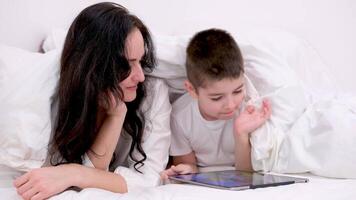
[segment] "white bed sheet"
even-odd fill
[[[163,191],[173,194],[171,198],[175,200],[198,199],[237,199],[247,199],[252,200],[263,199],[286,200],[284,199],[293,200],[309,200],[321,199],[325,200],[348,199],[356,199],[356,180],[344,179],[329,179],[313,176],[309,174],[303,176],[306,177],[310,177],[310,183],[303,183],[288,185],[277,187],[259,188],[259,189],[239,191],[229,191],[210,188],[188,185],[167,185],[157,188]]]
[[[145,199],[150,200],[194,200],[239,199],[258,200],[262,199],[285,200],[285,199],[292,200],[314,200],[318,199],[329,200],[347,200],[356,199],[356,179],[336,179],[324,178],[308,174],[300,174],[297,176],[307,177],[311,180],[307,183],[301,183],[275,187],[262,188],[250,190],[234,191],[223,190],[205,187],[186,184],[168,184],[153,188],[148,188],[134,191],[128,194],[123,195],[93,188],[85,189],[80,192],[71,191],[67,191],[51,198],[51,200],[96,200],[100,199],[111,200],[124,200],[128,199],[137,200]],[[7,168],[0,167],[0,199],[5,200],[14,200],[21,199],[17,194],[15,189],[12,185],[12,180],[20,174]]]

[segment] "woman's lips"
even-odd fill
[[[137,90],[137,85],[129,87],[127,87],[128,90],[135,91]]]

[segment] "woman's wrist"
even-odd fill
[[[68,178],[68,186],[75,186],[81,188],[85,188],[83,180],[83,176],[84,177],[86,176],[83,174],[85,171],[83,166],[79,164],[76,164],[72,163],[70,164],[65,164],[60,166],[62,166],[65,173]]]
[[[114,109],[107,109],[107,115],[110,116],[116,117],[123,118],[126,116],[127,110],[126,104],[123,102],[121,102],[120,105],[119,105]]]
[[[125,113],[115,114],[108,114],[106,119],[116,123],[117,122],[119,122],[124,121],[124,120],[126,116],[126,111]]]

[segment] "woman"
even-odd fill
[[[124,193],[128,191],[133,187],[144,186],[153,186],[159,184],[159,172],[163,170],[168,161],[168,151],[170,139],[169,118],[171,108],[168,99],[168,88],[158,79],[145,80],[144,71],[149,72],[155,67],[155,61],[152,40],[146,27],[137,17],[131,14],[123,7],[114,3],[99,3],[84,9],[73,22],[67,34],[61,58],[60,78],[54,102],[57,106],[52,140],[50,144],[49,159],[51,166],[33,170],[16,179],[14,184],[19,194],[25,199],[44,199],[59,193],[72,186],[82,188],[93,187],[105,189],[115,192]]]

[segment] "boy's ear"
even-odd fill
[[[185,83],[184,81],[185,88],[190,95],[194,98],[197,99],[198,97],[197,91],[196,90],[193,85],[192,85],[190,81],[186,80],[185,79]]]

